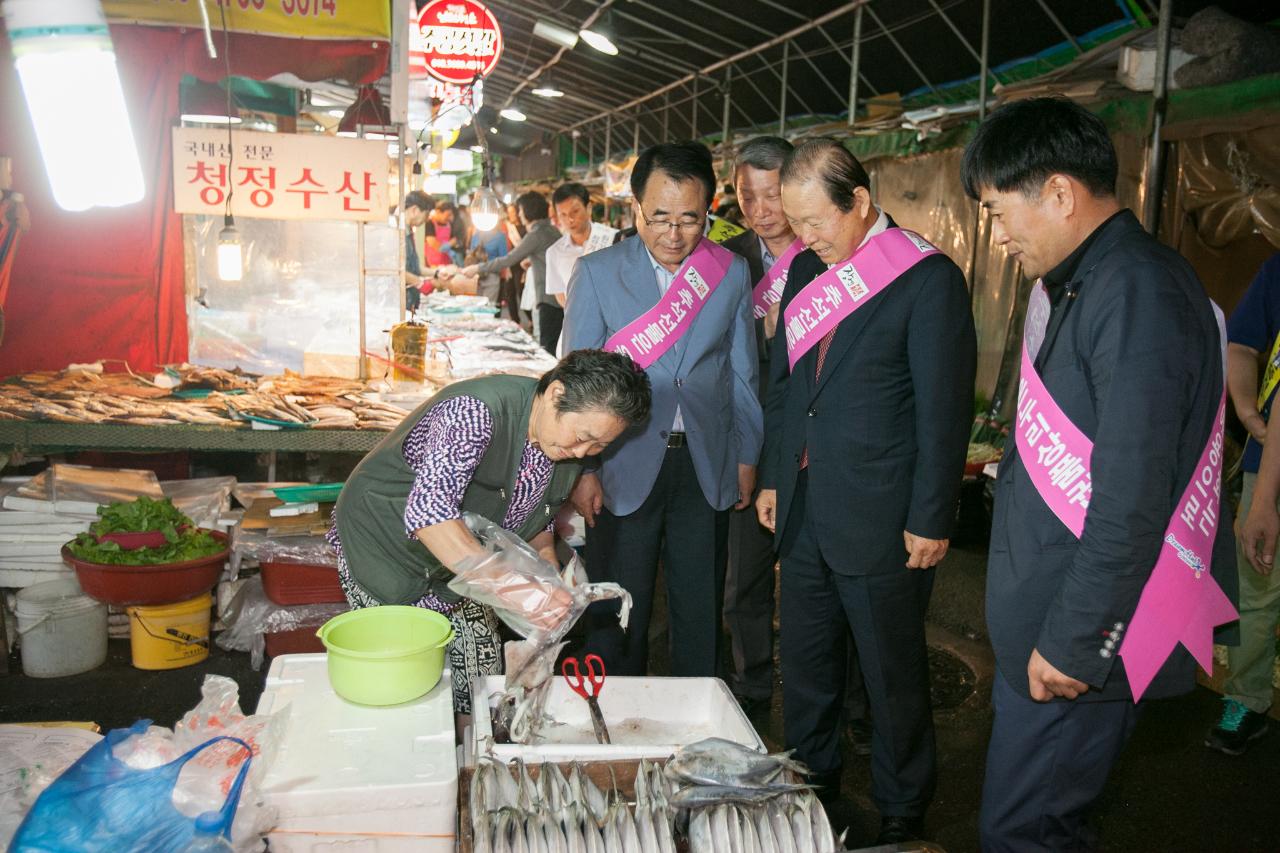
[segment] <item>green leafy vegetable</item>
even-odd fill
[[[180,562],[213,555],[225,550],[226,546],[207,531],[199,528],[166,498],[161,500],[140,497],[132,501],[115,503],[98,509],[99,520],[90,526],[90,532],[80,534],[66,546],[75,557],[89,562],[120,565],[153,565]],[[162,546],[126,550],[113,541],[98,541],[98,535],[162,531],[167,542]]]

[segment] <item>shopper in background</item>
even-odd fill
[[[936,783],[936,760],[924,622],[937,564],[946,553],[957,506],[971,423],[977,342],[964,275],[949,258],[912,233],[901,230],[872,200],[866,170],[836,139],[816,139],[797,146],[782,165],[782,202],[791,227],[808,248],[793,260],[780,303],[783,333],[774,335],[758,513],[762,524],[773,530],[781,562],[781,655],[785,744],[814,771],[822,800],[838,800],[842,774],[841,721],[846,680],[847,632],[851,630],[864,675],[872,719],[872,798],[882,815],[878,845],[919,838]]]
[[[568,285],[565,349],[627,349],[649,373],[653,389],[653,413],[645,429],[630,431],[603,455],[598,470],[584,471],[572,501],[587,522],[587,566],[593,580],[618,582],[633,595],[630,625],[624,635],[607,605],[589,614],[588,646],[601,654],[610,673],[642,677],[648,669],[648,631],[659,561],[665,577],[674,676],[714,676],[718,673],[728,509],[750,503],[762,429],[755,374],[757,362],[747,262],[702,237],[714,185],[711,154],[700,142],[658,145],[642,151],[632,170],[631,185],[640,235],[579,258]]]
[[[405,241],[405,264],[404,277],[406,310],[411,313],[418,309],[421,298],[421,290],[425,280],[416,244],[414,229],[422,226],[427,222],[428,212],[434,209],[434,204],[424,192],[415,190],[406,195],[404,201]]]
[[[438,201],[428,216],[426,227],[424,261],[429,267],[448,266],[456,266],[459,260],[453,253],[453,233],[456,208],[452,201],[444,199]]]
[[[533,286],[536,309],[536,329],[539,342],[548,352],[554,355],[563,319],[563,310],[555,299],[545,294],[546,262],[546,250],[561,237],[560,232],[548,221],[549,209],[546,199],[538,193],[527,192],[515,199],[520,217],[527,230],[519,244],[506,256],[465,267],[459,274],[466,276],[481,276],[517,266],[527,258],[530,262],[527,286]]]
[[[592,221],[590,193],[581,183],[564,183],[552,194],[552,204],[558,226],[563,236],[547,250],[547,277],[546,292],[555,298],[562,308],[567,304],[568,282],[578,259],[585,255],[613,244],[618,232],[610,226]]]
[[[1240,587],[1240,645],[1228,647],[1229,677],[1225,685],[1221,717],[1205,738],[1205,746],[1232,755],[1240,755],[1268,730],[1266,715],[1274,699],[1273,678],[1276,661],[1276,628],[1280,613],[1280,573],[1273,572],[1275,533],[1268,537],[1258,531],[1275,530],[1263,522],[1274,517],[1277,493],[1274,473],[1267,484],[1262,483],[1259,466],[1263,456],[1269,421],[1280,380],[1280,253],[1274,254],[1262,267],[1231,317],[1228,327],[1228,390],[1239,420],[1249,433],[1241,464],[1244,478],[1238,517],[1247,519],[1237,546],[1236,561]],[[1270,449],[1266,453],[1280,460]]]
[[[1223,339],[1203,286],[1186,260],[1156,240],[1116,198],[1117,157],[1105,124],[1093,113],[1065,98],[1034,98],[1007,103],[988,116],[965,151],[961,177],[966,190],[989,214],[993,238],[1036,284],[1028,309],[1017,443],[1007,442],[997,478],[987,577],[986,618],[997,665],[992,697],[994,714],[979,823],[982,849],[992,853],[1097,848],[1086,817],[1136,724],[1142,703],[1135,703],[1129,667],[1119,654],[1146,584],[1166,545],[1166,531],[1189,484],[1213,433],[1224,389]],[[1223,504],[1205,533],[1215,537],[1197,558],[1209,567],[1199,591],[1216,583],[1234,591],[1230,507]],[[1195,660],[1179,645],[1150,682],[1142,700],[1186,693],[1195,686]],[[1061,417],[1092,443],[1091,449],[1073,440]],[[1089,480],[1077,464],[1087,449]],[[1164,559],[1183,560],[1172,550]]]
[[[531,317],[522,315],[521,304],[524,287],[525,271],[520,265],[501,272],[500,303],[511,320],[531,328]],[[501,226],[506,234],[508,252],[514,249],[523,237],[525,232],[519,220],[518,210],[514,204],[507,204],[506,209],[506,217]]]
[[[508,251],[505,229],[496,226],[493,230],[486,232],[472,230],[465,261],[468,265],[482,263],[504,257]],[[501,281],[504,270],[480,276],[478,286],[478,294],[484,297],[496,306],[499,305]]]

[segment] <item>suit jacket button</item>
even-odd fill
[[[1111,649],[1103,648],[1098,651],[1101,658],[1109,658],[1112,654]]]
[[[666,439],[668,436],[668,431],[664,431],[659,432],[660,437]]]
[[[810,408],[806,414],[810,417],[815,417],[817,413],[816,408]]]

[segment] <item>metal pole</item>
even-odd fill
[[[588,144],[589,148],[588,157],[588,170],[595,164],[595,137],[592,133],[588,138]]]
[[[785,133],[786,117],[787,81],[788,77],[789,61],[789,52],[790,42],[788,41],[783,43],[783,53],[781,73],[781,86],[779,110],[778,135],[782,137]]]
[[[982,21],[982,30],[979,61],[980,61],[979,90],[979,122],[986,118],[988,95],[987,76],[988,70],[991,0],[983,0]],[[973,228],[971,232],[971,247],[969,267],[970,297],[971,307],[975,299],[977,287],[976,270],[979,249],[978,244],[981,233],[982,205],[975,205]]]
[[[406,145],[406,134],[404,125],[397,125],[397,133],[399,142],[398,173],[398,184],[400,195],[398,200],[396,221],[399,237],[397,251],[397,269],[403,271],[405,267],[405,233],[404,210],[402,201],[405,195],[405,178],[404,161],[406,152],[410,150]],[[404,323],[406,314],[406,292],[403,280],[403,273],[400,273],[401,283],[398,289],[398,311],[399,322]],[[416,162],[418,154],[416,141],[414,141],[411,148]]]
[[[638,155],[640,150],[640,119],[638,113],[637,115],[634,126],[633,143],[633,152]]]
[[[981,39],[979,62],[980,60],[979,122],[986,118],[988,95],[987,79],[989,68],[989,50],[991,7],[991,0],[983,0]]]
[[[607,164],[611,157],[612,114],[606,118],[605,148],[604,149],[604,160]]]
[[[670,141],[669,127],[670,111],[670,92],[664,94],[663,120],[662,127],[662,140],[664,143]]]
[[[1143,212],[1144,227],[1154,236],[1158,233],[1160,219],[1165,152],[1161,135],[1167,104],[1167,81],[1172,19],[1172,0],[1161,0],[1157,29],[1157,49],[1153,96],[1153,117],[1148,164],[1146,172]]]
[[[362,221],[357,224],[358,284],[358,344],[359,348],[358,359],[358,379],[363,380],[368,380],[368,363],[365,353],[367,348],[366,331],[366,251],[365,232],[366,224]]]
[[[570,133],[571,141],[571,165],[575,168],[577,164],[578,144],[578,133],[575,131]]]
[[[698,87],[698,78],[695,76],[692,82],[691,115],[691,128],[690,139],[698,139],[697,124],[698,113],[697,109]]]
[[[732,142],[732,133],[730,125],[731,101],[731,72],[732,66],[727,66],[725,72],[723,88],[722,123],[722,151],[725,158],[729,158]]]
[[[863,8],[860,4],[855,11],[849,91],[848,120],[848,126],[852,127],[855,122],[859,81],[862,25],[863,19]]]

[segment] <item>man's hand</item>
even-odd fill
[[[583,472],[573,490],[570,500],[575,509],[584,519],[588,527],[594,527],[596,514],[600,512],[603,504],[603,489],[597,474],[589,472]]]
[[[771,532],[776,532],[776,515],[777,493],[775,489],[762,489],[756,497],[756,510],[759,523]]]
[[[768,309],[763,321],[763,328],[765,339],[772,339],[775,335],[780,312],[780,303],[775,303]]]
[[[1265,443],[1267,428],[1267,423],[1260,413],[1255,411],[1243,420],[1243,424],[1248,431],[1252,439],[1260,445]]]
[[[946,554],[949,546],[949,539],[930,539],[916,536],[908,531],[904,531],[904,542],[905,548],[909,555],[906,565],[909,569],[923,569],[935,567]]]
[[[478,276],[478,265],[468,265],[458,270],[456,274],[461,277],[471,278]]]
[[[751,504],[755,486],[756,472],[756,466],[739,463],[738,468],[738,479],[739,499],[734,506],[734,510],[742,510]]]
[[[1073,700],[1089,690],[1088,685],[1062,673],[1041,656],[1037,649],[1033,649],[1027,668],[1031,699],[1038,702],[1047,702],[1055,696]]]
[[[1280,534],[1280,516],[1273,501],[1258,499],[1256,493],[1240,535],[1241,546],[1246,557],[1258,573],[1265,576],[1270,575],[1273,567],[1277,539]]]

